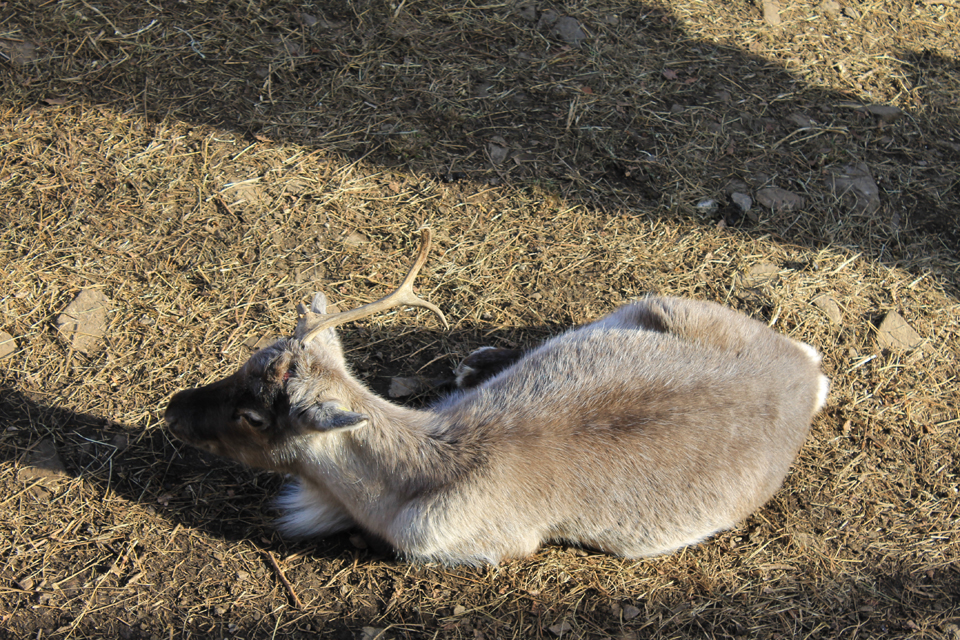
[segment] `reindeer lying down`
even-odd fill
[[[326,299],[318,293],[309,312],[303,310],[294,336],[257,352],[233,375],[207,386],[176,393],[166,412],[166,422],[177,437],[200,448],[258,467],[290,474],[297,479],[279,499],[281,532],[293,536],[325,536],[357,526],[383,538],[410,560],[474,565],[532,554],[544,541],[563,541],[633,558],[667,553],[731,527],[769,499],[781,483],[807,435],[812,416],[823,406],[829,386],[814,348],[782,336],[761,323],[712,303],[653,296],[624,306],[604,318],[551,339],[525,354],[508,350],[476,350],[458,368],[458,381],[479,380],[424,411],[398,406],[375,395],[351,375],[333,327],[399,304],[427,307],[444,319],[437,307],[414,296],[411,285],[429,250],[430,232],[425,230],[420,253],[400,289],[379,301],[338,315],[325,315]]]

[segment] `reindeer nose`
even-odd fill
[[[168,407],[164,415],[164,419],[167,427],[174,435],[178,435],[178,425],[179,421],[178,417],[175,412]]]
[[[177,393],[172,397],[164,415],[164,419],[167,427],[173,434],[179,437],[183,435],[182,426],[182,413],[180,406],[184,398],[184,392],[182,391]]]

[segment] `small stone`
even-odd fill
[[[111,439],[111,445],[119,452],[123,451],[128,447],[129,443],[129,437],[125,434],[118,434]]]
[[[509,148],[505,146],[498,144],[495,142],[490,142],[487,146],[487,150],[491,163],[495,165],[501,165],[506,159],[509,152]]]
[[[830,17],[837,18],[842,10],[841,5],[835,0],[824,0],[820,6]]]
[[[775,26],[780,25],[782,21],[780,15],[780,6],[778,0],[763,0],[762,3],[763,19],[769,24]]]
[[[641,612],[640,609],[635,606],[631,605],[625,605],[622,610],[624,619],[628,621],[633,619],[640,615]]]
[[[779,269],[776,265],[769,263],[760,263],[749,268],[746,272],[741,275],[741,279],[743,286],[750,288],[755,288],[773,282],[778,277]]]
[[[554,25],[559,18],[559,14],[555,10],[549,9],[541,13],[537,26],[538,30],[543,30],[548,29]]]
[[[15,339],[7,332],[0,332],[0,359],[4,359],[12,354],[16,351],[17,347]]]
[[[897,107],[890,105],[878,105],[877,104],[864,106],[864,110],[879,118],[877,119],[884,123],[892,123],[904,115],[903,111]]]
[[[767,187],[758,190],[756,194],[757,202],[762,206],[777,211],[793,211],[802,208],[804,201],[803,197],[784,189],[776,187]]]
[[[835,325],[841,324],[842,320],[842,312],[837,302],[833,297],[826,294],[821,294],[812,300],[812,304],[822,311],[827,317],[830,322]]]
[[[534,3],[529,1],[525,2],[522,2],[516,6],[517,15],[522,19],[529,22],[536,21],[538,16],[536,8]]]
[[[370,242],[369,238],[363,234],[357,231],[351,231],[343,241],[345,245],[353,247],[368,243]]]
[[[66,308],[57,319],[56,324],[61,334],[74,350],[89,354],[98,348],[107,328],[107,314],[109,310],[110,300],[99,290],[87,289],[82,291]]]
[[[737,179],[733,179],[724,186],[724,193],[729,196],[736,192],[745,192],[750,189],[749,185],[744,181]]]
[[[744,177],[745,181],[754,188],[759,189],[770,183],[772,178],[770,175],[763,172],[758,172],[754,174],[750,174]]]
[[[816,126],[816,122],[812,119],[802,114],[796,113],[787,116],[786,120],[794,125],[798,128],[811,128]]]
[[[458,617],[463,615],[467,612],[467,608],[462,605],[454,605],[453,615]]]
[[[389,640],[390,637],[386,634],[386,629],[371,627],[363,627],[358,640]]]
[[[33,42],[26,40],[8,40],[4,39],[0,41],[0,52],[6,56],[10,63],[16,66],[22,66],[34,62],[37,58],[37,47]]]
[[[752,204],[752,199],[746,194],[739,192],[735,192],[730,195],[731,201],[739,208],[742,213],[747,213],[751,210]]]
[[[887,313],[877,330],[877,336],[880,346],[887,349],[900,351],[914,349],[922,343],[923,339],[906,321],[902,316],[894,311]]]
[[[833,193],[835,197],[842,199],[855,213],[866,214],[872,214],[877,212],[881,205],[879,189],[866,164],[860,163],[853,165],[845,165],[839,168],[830,169],[825,178],[825,184]]]
[[[420,378],[414,377],[395,377],[391,379],[388,393],[391,398],[395,398],[406,397],[418,393],[424,386],[423,382]]]
[[[556,22],[550,31],[551,35],[572,46],[580,48],[581,42],[587,38],[587,34],[582,28],[578,20],[568,16],[561,16]]]
[[[705,213],[711,213],[717,210],[718,206],[716,200],[712,199],[704,199],[697,203],[696,207]]]
[[[76,578],[71,578],[63,582],[53,585],[68,596],[74,596],[81,588],[81,582]]]
[[[317,282],[323,279],[325,272],[323,265],[310,265],[297,269],[295,273],[295,282],[299,284],[307,282]]]
[[[307,180],[299,178],[294,178],[283,184],[283,188],[286,193],[292,195],[302,195],[311,191],[314,185],[313,185]]]
[[[67,477],[67,472],[52,439],[47,438],[39,442],[26,457],[25,466],[19,470],[18,478],[23,482],[27,482],[40,479],[45,484],[53,484]]]
[[[569,621],[565,620],[563,622],[553,625],[549,627],[550,632],[557,636],[564,635],[573,630],[573,625]]]

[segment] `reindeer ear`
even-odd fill
[[[322,315],[326,314],[327,300],[325,296],[322,292],[315,292],[311,305],[311,312]]]
[[[321,292],[315,292],[314,296],[311,302],[309,312],[321,316],[339,313],[336,304],[331,305],[328,312],[328,302],[326,296]],[[334,327],[330,327],[320,332],[311,338],[310,342],[320,341],[325,344],[330,345],[339,345],[339,341]],[[300,335],[301,326],[304,321],[302,318],[297,327],[297,335]],[[298,308],[302,316],[307,311],[301,304]]]
[[[369,420],[369,416],[343,409],[339,403],[330,401],[308,407],[297,415],[298,420],[303,427],[320,432],[326,432],[358,428],[362,426]]]

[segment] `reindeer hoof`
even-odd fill
[[[507,368],[520,359],[524,355],[522,350],[485,346],[478,349],[469,354],[454,370],[457,387],[463,389],[473,388]]]

